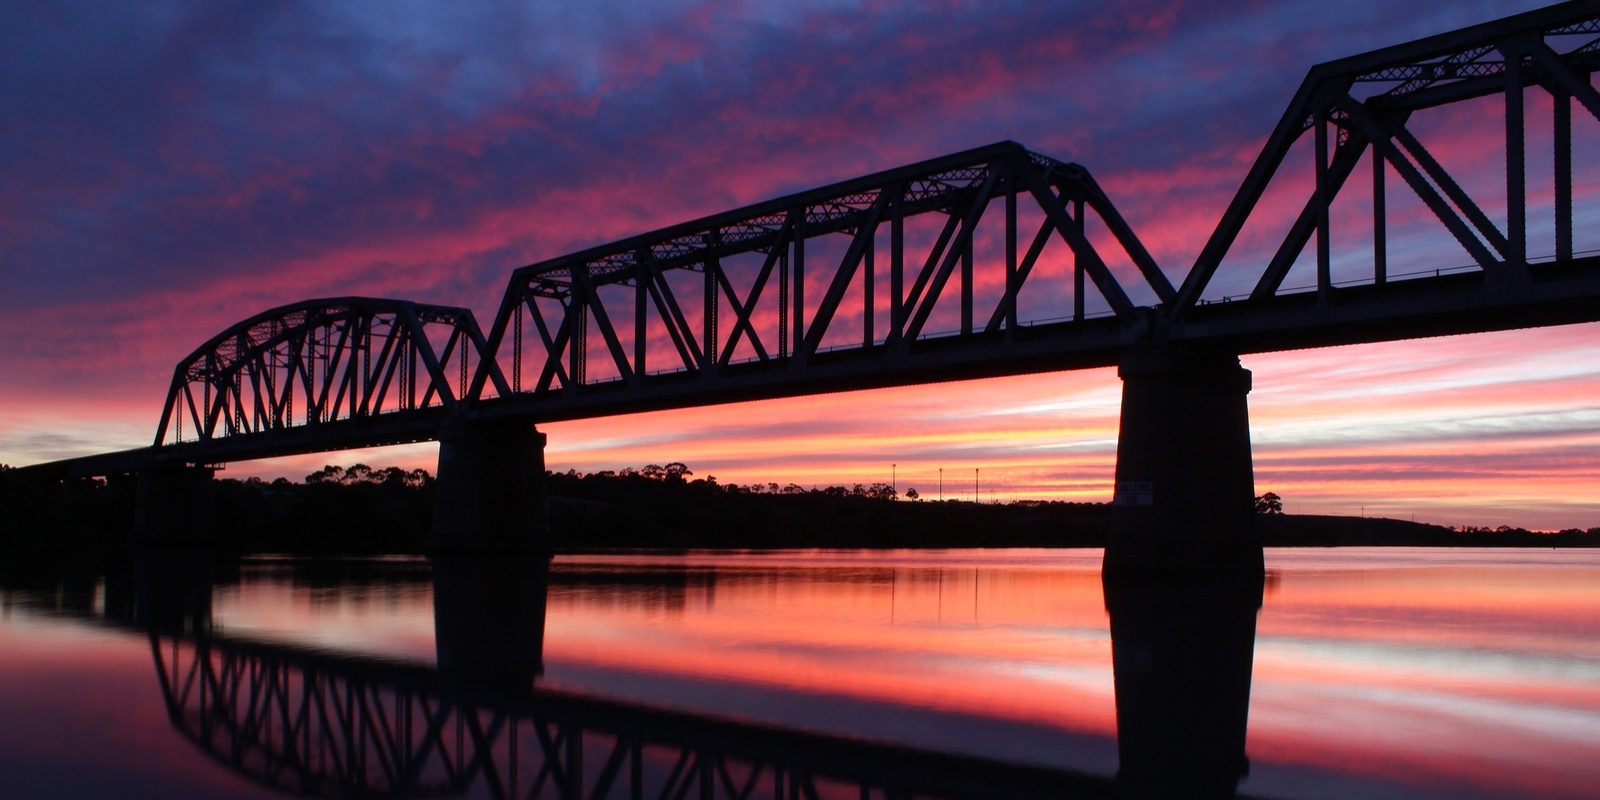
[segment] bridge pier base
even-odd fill
[[[1131,352],[1118,367],[1123,389],[1112,531],[1104,554],[1103,571],[1107,574],[1152,571],[1263,571],[1262,550],[1255,528],[1254,489],[1246,397],[1251,387],[1251,376],[1234,355],[1182,352],[1160,347]]]
[[[212,482],[213,468],[182,465],[151,465],[139,471],[136,480],[134,525],[133,530],[135,541],[165,544],[209,544],[216,533],[215,503]]]
[[[434,519],[426,544],[431,553],[477,553],[538,552],[550,550],[545,519],[544,452],[545,438],[530,422],[470,420],[447,423],[440,431]]]

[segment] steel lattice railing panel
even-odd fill
[[[709,377],[737,362],[802,366],[820,351],[850,348],[915,361],[912,342],[947,329],[953,335],[1010,334],[1023,325],[1018,307],[1052,308],[1034,317],[1079,321],[1098,312],[1134,324],[1138,301],[1165,302],[1175,295],[1172,285],[1087,171],[1005,142],[728,212],[519,269],[513,275],[488,338],[488,351],[502,368],[513,396],[532,400],[618,381],[636,389],[663,375]],[[1043,264],[1070,260],[1071,288],[1041,289]],[[473,382],[472,400],[506,394],[484,373]]]
[[[1281,240],[1262,258],[1246,257],[1249,267],[1221,282],[1224,299],[1243,288],[1240,278],[1253,282],[1247,298],[1262,302],[1285,293],[1285,280],[1298,264],[1316,271],[1307,288],[1317,292],[1319,306],[1329,306],[1339,285],[1382,285],[1398,277],[1423,278],[1465,268],[1482,272],[1499,293],[1513,293],[1536,276],[1529,261],[1552,261],[1557,267],[1573,261],[1575,211],[1597,212],[1595,208],[1575,209],[1574,167],[1586,170],[1577,185],[1600,182],[1593,159],[1574,159],[1573,104],[1600,120],[1600,97],[1588,77],[1600,67],[1600,1],[1568,3],[1313,67],[1166,312],[1167,319],[1182,322],[1202,299],[1247,225],[1288,209],[1262,200],[1272,186],[1304,198]],[[1494,135],[1504,159],[1503,191],[1485,192],[1476,176],[1451,171],[1425,143],[1424,124],[1447,112],[1431,110],[1502,97],[1504,123]],[[1460,257],[1434,251],[1435,263],[1400,274],[1390,268],[1393,211],[1387,183],[1397,178],[1461,251]],[[1545,121],[1530,119],[1531,109],[1542,108],[1525,97],[1527,89],[1540,89],[1550,98],[1549,151],[1554,154],[1550,184],[1528,179],[1529,132],[1543,133]],[[1333,239],[1333,206],[1343,198],[1343,208],[1367,208],[1364,219],[1346,219],[1345,229],[1371,235],[1365,243]],[[1529,208],[1550,209],[1551,226],[1536,232],[1553,240],[1553,253],[1529,253]],[[1335,276],[1332,264],[1337,255],[1366,269]],[[1364,161],[1372,172],[1371,181],[1348,181]],[[1289,159],[1297,148],[1311,159],[1309,171]],[[1457,133],[1454,122],[1435,123],[1435,136]],[[1478,115],[1493,122],[1492,110],[1473,105]],[[1503,223],[1491,218],[1496,208],[1504,210]],[[1592,206],[1597,197],[1575,198]],[[1481,158],[1466,168],[1481,168]]]
[[[483,337],[469,309],[366,298],[341,298],[303,302],[270,310],[230,327],[187,357],[176,368],[155,442],[156,446],[252,435],[269,435],[295,428],[316,427],[435,407],[457,412],[473,372],[483,365]],[[491,362],[484,371],[492,378],[499,374]]]

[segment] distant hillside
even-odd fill
[[[1027,547],[1098,547],[1104,544],[1110,525],[1110,506],[1102,504],[1045,503],[981,504],[966,502],[917,502],[807,493],[799,495],[710,495],[701,497],[634,499],[615,502],[552,495],[548,502],[551,535],[558,548],[658,547],[664,548],[886,548]]]
[[[1258,531],[1266,546],[1443,546],[1466,547],[1600,547],[1600,528],[1544,533],[1509,527],[1456,529],[1443,526],[1387,518],[1276,514],[1258,516]]]

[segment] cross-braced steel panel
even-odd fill
[[[1320,307],[1334,303],[1341,284],[1382,285],[1399,277],[1425,281],[1455,270],[1481,273],[1490,289],[1503,294],[1573,262],[1575,211],[1574,166],[1582,186],[1600,180],[1595,159],[1574,159],[1573,105],[1600,120],[1600,98],[1589,79],[1600,64],[1600,2],[1572,2],[1316,66],[1311,70],[1165,313],[1170,320],[1181,321],[1198,305],[1248,222],[1278,209],[1262,199],[1273,188],[1304,174],[1291,152],[1309,136],[1309,179],[1297,214],[1266,262],[1247,265],[1254,286],[1245,296],[1257,302],[1302,289],[1284,287],[1286,277],[1304,255],[1316,272],[1306,290],[1315,290]],[[1391,274],[1390,182],[1397,177],[1462,250],[1429,251],[1432,267],[1405,274]],[[1356,194],[1366,217],[1353,226],[1371,234],[1365,273],[1337,281],[1333,270],[1336,222],[1331,212],[1339,198]],[[1421,123],[1453,112],[1457,115],[1432,124],[1439,136],[1454,134],[1460,125],[1487,121],[1494,141],[1467,143],[1476,153],[1453,173],[1418,132]],[[1529,181],[1530,129],[1543,133],[1545,122],[1533,120],[1528,90],[1543,91],[1550,99],[1549,125],[1550,181]],[[1529,254],[1529,207],[1550,208],[1552,252]],[[1496,190],[1467,179],[1462,170],[1478,170],[1503,155],[1504,179]],[[1364,158],[1371,171],[1370,183],[1349,182]],[[1592,190],[1578,199],[1592,206],[1599,198]],[[1503,114],[1504,125],[1494,132],[1494,117]],[[1482,104],[1499,97],[1498,108]]]
[[[392,300],[340,298],[308,301],[273,309],[237,324],[199,348],[177,366],[155,441],[156,446],[278,432],[296,427],[317,428],[434,407],[457,412],[473,371],[481,366],[491,381],[498,378],[494,363],[482,364],[484,339],[470,310]]]
[[[524,401],[615,383],[643,392],[657,379],[711,378],[741,364],[795,370],[797,378],[820,352],[846,350],[876,352],[889,368],[916,366],[919,340],[937,336],[1007,338],[1029,323],[1018,312],[1027,301],[1052,310],[1051,322],[1078,321],[1097,314],[1132,324],[1138,308],[1112,269],[1118,263],[1134,276],[1141,296],[1161,303],[1173,299],[1174,287],[1087,171],[1004,142],[736,210],[518,269],[514,272],[488,340],[488,351],[503,369],[513,395]],[[1041,289],[1041,256],[1051,244],[1071,259],[1071,288]],[[500,392],[482,372],[473,383],[472,399]],[[1106,235],[1091,236],[1086,221]]]

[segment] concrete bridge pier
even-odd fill
[[[1252,378],[1233,354],[1187,352],[1163,347],[1133,350],[1118,367],[1123,387],[1112,531],[1104,555],[1103,571],[1108,575],[1152,571],[1239,571],[1260,573],[1263,569],[1261,544],[1255,530],[1254,491],[1247,404]]]
[[[153,464],[142,468],[137,475],[135,493],[134,537],[137,541],[162,544],[209,544],[216,532],[215,502],[212,481],[215,470],[211,468],[178,464]]]
[[[446,424],[440,431],[434,519],[426,544],[431,553],[466,553],[549,552],[546,521],[543,453],[546,437],[529,421],[458,420]]]

